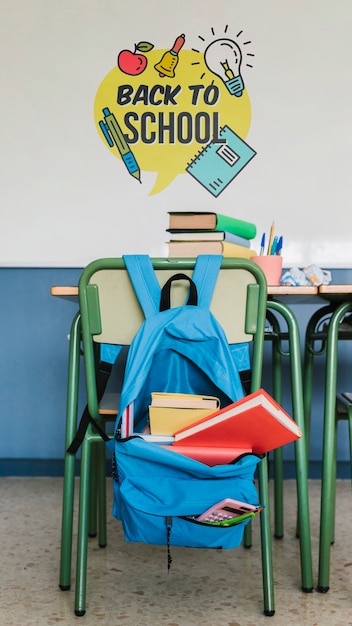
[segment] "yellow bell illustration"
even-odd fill
[[[164,53],[159,63],[155,64],[155,69],[159,72],[159,76],[163,77],[166,76],[172,78],[175,76],[175,71],[174,71],[179,59],[178,54],[180,50],[184,44],[185,40],[185,35],[183,34],[176,39],[174,44],[172,48]]]

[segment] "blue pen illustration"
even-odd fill
[[[104,108],[103,111],[105,121],[101,120],[99,124],[107,142],[110,147],[116,146],[126,166],[129,173],[140,182],[140,169],[132,151],[131,151],[120,126],[115,116],[110,112],[109,108]]]

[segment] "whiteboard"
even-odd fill
[[[258,249],[261,232],[268,231],[274,220],[276,232],[284,237],[283,259],[286,266],[302,266],[315,262],[322,267],[352,267],[350,184],[352,133],[351,114],[352,83],[351,78],[352,39],[350,35],[352,8],[350,0],[298,0],[287,4],[274,0],[237,0],[235,9],[223,0],[195,0],[176,4],[165,1],[122,3],[111,0],[58,0],[49,3],[43,0],[0,1],[1,128],[1,228],[0,265],[10,267],[82,267],[94,258],[144,252],[153,256],[167,256],[168,211],[183,210],[219,211],[257,224],[257,237],[251,246]],[[122,161],[111,153],[99,134],[94,116],[94,104],[100,84],[117,65],[117,53],[142,41],[153,42],[155,50],[168,50],[181,32],[187,36],[182,53],[199,47],[212,34],[233,33],[253,50],[252,67],[245,67],[245,87],[251,114],[245,140],[257,154],[216,198],[185,171],[177,175],[158,193],[151,193],[156,184],[157,172],[142,170],[142,184],[127,175]]]

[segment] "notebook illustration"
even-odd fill
[[[240,172],[256,154],[254,150],[226,125],[220,129],[219,139],[212,141],[198,153],[186,168],[186,171],[190,174],[204,187],[213,195],[217,197]]]

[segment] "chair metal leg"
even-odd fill
[[[252,525],[250,521],[246,526],[244,530],[243,544],[246,549],[247,549],[251,548],[252,544]]]
[[[78,397],[80,359],[80,348],[81,326],[80,314],[78,312],[72,323],[70,337],[69,353],[68,382],[66,417],[65,450],[62,514],[61,537],[60,570],[60,574],[59,585],[62,590],[70,589],[71,577],[72,543],[74,500],[75,464],[75,455],[67,453],[67,449],[75,436],[77,424]]]
[[[91,449],[92,443],[91,426],[89,425],[85,438],[82,444],[80,482],[78,522],[77,549],[76,574],[75,603],[75,614],[78,616],[84,616],[86,609],[86,593],[87,571],[88,547],[89,511],[90,482],[91,460]]]
[[[284,513],[283,490],[283,448],[274,450],[274,535],[277,539],[281,539],[284,534]],[[267,311],[267,318],[273,329],[271,338],[272,344],[272,378],[273,396],[280,405],[282,398],[282,360],[281,337],[280,325],[278,321],[271,311]]]
[[[96,537],[98,534],[98,542],[100,547],[105,547],[107,542],[106,515],[106,450],[105,443],[98,441],[92,445],[91,458],[91,472],[90,485],[89,508],[89,537]],[[104,428],[103,422],[100,426]]]
[[[97,477],[98,457],[98,453],[97,448],[98,444],[92,446],[91,455],[91,471],[90,484],[89,507],[89,524],[88,537],[96,537],[97,535],[98,524],[97,519],[98,486]]]
[[[270,309],[280,313],[287,323],[289,337],[291,381],[293,413],[295,420],[302,431],[302,437],[295,442],[296,476],[298,507],[298,518],[300,549],[302,589],[306,592],[311,592],[313,588],[312,555],[311,548],[310,523],[308,489],[307,448],[305,432],[302,376],[300,342],[298,324],[293,312],[281,302],[273,301],[269,301],[268,306]]]
[[[339,305],[331,317],[328,329],[326,360],[325,398],[324,417],[322,486],[321,493],[320,528],[319,555],[318,591],[325,593],[329,590],[330,564],[330,549],[332,534],[332,513],[334,505],[334,498],[335,454],[336,440],[335,417],[336,395],[337,365],[338,339],[339,324],[346,313],[352,310],[352,302],[347,302]]]
[[[282,539],[284,535],[284,512],[283,489],[283,448],[274,449],[274,535],[276,539]]]
[[[335,524],[336,502],[336,482],[337,460],[337,442],[338,422],[339,421],[335,420],[335,434],[333,463],[332,465],[333,469],[332,482],[332,501],[333,505],[331,511],[331,533],[330,544],[332,545],[335,540]]]
[[[98,539],[99,547],[102,548],[106,547],[107,543],[107,532],[106,509],[106,446],[104,442],[98,442],[97,444],[97,482],[98,488],[97,492],[98,498]]]
[[[260,502],[265,506],[260,515],[261,548],[262,556],[262,573],[264,601],[264,611],[265,615],[270,616],[274,615],[275,610],[274,603],[274,591],[273,572],[270,515],[269,491],[268,484],[268,464],[266,455],[259,464],[258,468],[259,478],[259,496]]]
[[[350,458],[350,462],[351,480],[352,478],[352,411],[349,407],[348,412],[348,422],[349,438]]]

